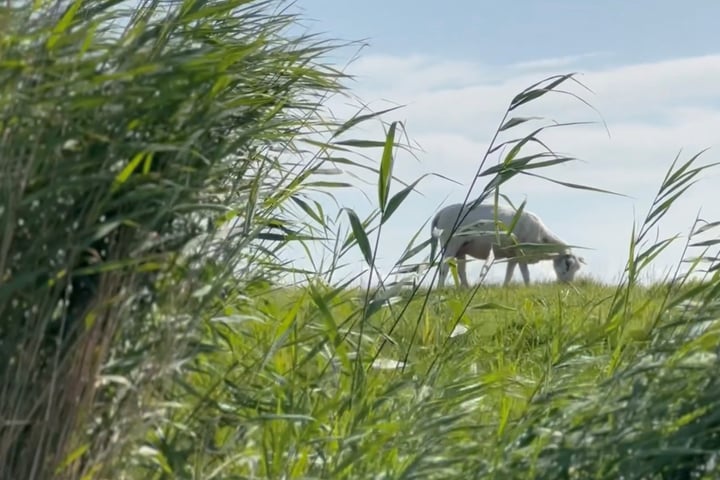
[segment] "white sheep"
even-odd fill
[[[470,211],[470,205],[454,204],[441,209],[435,216],[431,224],[431,258],[434,258],[438,241],[443,249],[440,266],[438,287],[442,287],[449,270],[447,259],[452,257],[456,258],[459,278],[463,286],[468,287],[465,255],[484,260],[489,257],[491,246],[494,257],[508,259],[504,286],[510,282],[516,265],[519,265],[525,286],[530,283],[528,264],[551,258],[558,282],[571,282],[584,259],[573,254],[567,244],[545,226],[539,217],[531,212],[523,210],[512,232],[518,244],[543,244],[549,246],[536,249],[527,248],[524,253],[500,227],[496,229],[495,218],[495,206],[491,204],[480,204]],[[497,205],[497,220],[509,229],[517,212],[509,206]],[[453,227],[456,223],[455,232],[450,239]]]

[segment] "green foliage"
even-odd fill
[[[1,143],[0,284],[0,383],[3,393],[0,403],[0,464],[9,478],[45,478],[59,466],[58,475],[79,476],[113,468],[111,459],[122,453],[134,430],[167,407],[155,405],[153,390],[163,390],[186,360],[216,349],[202,338],[202,322],[221,306],[218,295],[228,294],[228,285],[246,295],[271,283],[287,270],[277,260],[277,251],[289,242],[306,238],[301,219],[288,209],[290,200],[310,208],[301,195],[305,185],[322,185],[316,174],[327,161],[301,152],[296,141],[313,132],[341,126],[321,117],[319,109],[325,97],[342,91],[338,73],[316,61],[336,46],[310,37],[293,37],[284,33],[294,22],[292,15],[269,13],[275,2],[221,1],[188,1],[169,4],[149,0],[133,11],[115,2],[24,3],[1,14],[9,26],[0,33],[0,119]]]
[[[683,163],[673,162],[645,219],[632,233],[625,276],[616,287],[581,280],[570,286],[488,287],[483,281],[491,262],[485,264],[480,282],[470,290],[424,288],[428,262],[413,260],[429,246],[431,266],[439,253],[424,224],[411,238],[389,279],[375,269],[386,222],[403,208],[424,177],[406,183],[394,173],[402,123],[390,122],[384,140],[343,137],[356,127],[394,110],[357,114],[346,120],[334,120],[322,109],[329,95],[343,94],[345,75],[321,62],[338,44],[288,33],[295,21],[281,2],[242,0],[146,2],[133,11],[114,1],[78,1],[63,3],[26,3],[0,10],[0,247],[0,466],[3,478],[633,478],[709,478],[717,475],[719,385],[716,380],[720,278],[713,234],[719,222],[697,218],[686,243],[689,268],[654,286],[640,286],[641,274],[676,237],[648,242],[655,227],[707,168],[695,156]],[[573,184],[535,173],[575,160],[555,153],[540,136],[549,128],[571,127],[519,112],[576,80],[569,73],[543,79],[511,98],[464,201],[468,203],[503,197],[500,187],[518,175],[531,175],[589,194],[612,193],[598,187]],[[314,195],[353,185],[325,177],[335,166],[372,172],[377,178],[377,208],[367,213],[342,207],[336,219]],[[333,255],[328,271],[302,272],[282,262],[281,253],[291,242],[309,250],[312,241],[323,241]],[[370,273],[366,285],[333,276],[346,255],[357,247]],[[377,152],[377,166],[352,159],[366,148]],[[288,272],[306,276],[302,287],[284,284]],[[497,165],[485,166],[489,157],[504,150]],[[478,194],[474,187],[480,178],[487,180]],[[512,232],[516,222],[498,228]]]
[[[216,327],[220,348],[197,362],[197,371],[167,399],[187,402],[172,415],[172,444],[189,448],[173,465],[172,474],[182,478],[198,477],[220,468],[222,478],[363,478],[385,475],[394,478],[460,478],[472,471],[476,478],[560,478],[615,478],[619,472],[641,472],[627,478],[642,478],[642,472],[689,468],[679,460],[697,461],[702,449],[713,445],[710,437],[684,438],[677,429],[697,430],[704,413],[712,422],[712,414],[700,410],[712,397],[681,396],[673,401],[680,378],[684,387],[706,386],[713,381],[698,369],[713,364],[710,356],[691,357],[690,353],[716,346],[716,328],[691,342],[696,346],[665,358],[654,352],[669,348],[665,341],[683,344],[667,331],[678,317],[671,313],[661,327],[655,327],[656,317],[669,313],[663,306],[665,286],[636,287],[630,305],[644,305],[626,326],[626,336],[605,334],[605,323],[612,304],[613,287],[585,281],[570,289],[542,283],[532,287],[484,287],[476,300],[469,291],[450,289],[434,296],[423,313],[424,296],[401,294],[409,302],[402,316],[389,305],[368,315],[364,334],[352,320],[362,321],[365,291],[316,285],[278,289],[254,299],[253,318]],[[615,373],[606,370],[618,348],[631,353]],[[706,445],[677,451],[672,460],[666,458],[680,439]],[[634,447],[656,452],[644,464],[628,454]],[[357,368],[362,368],[362,392],[352,393]],[[371,348],[385,340],[389,343],[379,358]],[[241,452],[243,461],[228,463],[228,457]],[[646,439],[635,443],[641,432]]]

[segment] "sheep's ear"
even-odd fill
[[[587,265],[587,263],[583,257],[577,257],[578,261],[583,264],[586,265]]]

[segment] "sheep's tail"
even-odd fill
[[[440,236],[440,232],[438,232],[437,226],[439,222],[439,215],[436,215],[433,219],[431,223],[431,227],[430,246],[431,247],[429,264],[433,264],[432,263],[435,257],[437,251],[438,241],[438,237]]]

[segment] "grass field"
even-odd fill
[[[667,302],[700,285],[688,285],[674,290],[666,285],[638,287],[631,293],[623,321],[609,317],[616,288],[582,280],[571,287],[546,282],[529,286],[481,287],[475,292],[450,288],[432,294],[400,292],[395,300],[363,318],[364,294],[360,290],[315,287],[280,289],[255,297],[251,316],[244,316],[245,307],[227,304],[210,343],[218,348],[199,361],[199,370],[188,378],[192,415],[219,419],[220,425],[202,434],[187,424],[191,413],[184,408],[175,419],[188,431],[172,430],[174,435],[186,436],[187,445],[206,446],[196,456],[174,458],[172,452],[162,452],[161,442],[155,443],[157,457],[175,474],[195,467],[203,471],[237,454],[243,462],[223,468],[219,478],[461,478],[611,478],[628,461],[638,471],[649,468],[648,458],[620,458],[604,472],[595,465],[583,470],[582,455],[601,455],[580,440],[614,428],[624,409],[648,422],[647,412],[627,402],[627,389],[638,389],[636,401],[642,402],[641,375],[626,376],[644,363],[667,328],[681,313],[667,312]],[[565,469],[558,470],[539,458],[568,449]],[[668,432],[689,420],[666,418]],[[698,343],[707,347],[717,333],[706,333]],[[618,390],[606,401],[610,386]],[[218,458],[213,462],[208,445]]]

